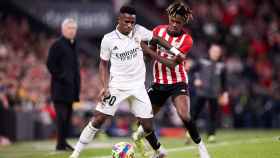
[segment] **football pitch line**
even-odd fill
[[[214,148],[224,146],[236,145],[243,144],[249,144],[262,143],[266,141],[279,141],[280,139],[280,137],[271,137],[267,138],[258,138],[239,141],[226,141],[218,143],[212,144],[206,144],[207,148]],[[197,146],[195,145],[191,145],[193,146],[189,146],[173,148],[166,149],[168,153],[173,152],[187,151],[195,149],[197,149]],[[87,157],[90,158],[110,158],[113,156],[111,155],[107,155],[105,156],[101,156]],[[153,153],[150,150],[149,154]]]

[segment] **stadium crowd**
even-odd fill
[[[188,30],[192,35],[194,40],[194,45],[190,53],[191,61],[201,57],[206,57],[207,53],[208,45],[213,42],[221,44],[224,48],[224,59],[226,63],[229,92],[231,100],[229,105],[222,107],[222,116],[229,118],[232,122],[225,122],[221,125],[236,127],[280,127],[280,47],[279,13],[280,9],[280,2],[276,0],[267,1],[263,0],[244,0],[212,1],[201,0],[197,1],[191,1],[190,5],[193,10],[194,18],[191,24],[187,26]],[[10,15],[5,15],[1,14],[0,27],[0,108],[5,109],[11,109],[18,112],[25,111],[37,111],[48,115],[49,121],[40,118],[42,122],[54,123],[55,115],[51,106],[49,106],[49,85],[50,77],[45,67],[46,57],[50,45],[56,37],[43,32],[34,32],[27,18]],[[93,108],[97,101],[97,96],[99,89],[99,85],[97,66],[91,63],[92,59],[83,53],[80,54],[81,66],[82,86],[81,97],[81,102],[75,105],[75,109],[84,109],[81,111],[89,111]],[[154,13],[163,19],[165,14],[165,9],[169,2],[168,0],[159,1],[157,0],[152,1],[144,0],[143,2],[147,7],[147,9],[152,8]],[[79,118],[73,119],[75,125],[81,124]],[[155,10],[153,6],[157,6]]]

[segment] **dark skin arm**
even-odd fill
[[[109,65],[109,61],[107,61],[102,59],[100,60],[99,69],[99,73],[100,79],[102,86],[102,88],[99,95],[99,99],[102,100],[103,97],[109,95],[108,86],[109,80],[108,82],[109,75],[109,71],[108,69]]]
[[[172,46],[165,40],[158,36],[153,36],[152,40],[150,41],[152,45],[154,45],[158,44],[162,46],[166,49],[169,50]]]
[[[160,56],[145,43],[143,42],[141,42],[141,46],[145,55],[147,55],[152,58],[159,61],[169,67],[175,68],[174,67],[179,64],[186,59],[186,56],[183,54],[182,53],[170,59],[165,58],[161,56]]]

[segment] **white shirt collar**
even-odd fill
[[[133,33],[133,30],[127,35],[122,34],[116,27],[116,32],[119,38],[122,39],[128,38],[132,38],[133,34],[132,36]]]

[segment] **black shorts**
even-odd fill
[[[185,95],[189,96],[189,91],[188,84],[187,84],[183,82],[178,82],[180,83],[170,84],[158,84],[156,83],[151,86],[148,90],[148,94],[151,101],[152,105],[155,105],[162,106],[169,97],[172,96],[173,98],[179,95]]]

